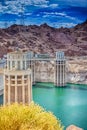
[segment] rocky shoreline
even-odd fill
[[[68,60],[67,67],[67,80],[69,83],[80,84],[87,84],[87,58],[86,56],[84,60],[83,57],[78,57],[80,58],[75,58],[71,60]]]
[[[71,125],[67,127],[66,130],[83,130],[83,129],[78,127],[74,125]]]

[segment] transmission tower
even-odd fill
[[[7,18],[8,20],[7,16],[4,16],[4,28],[7,28],[8,27],[8,23]],[[6,4],[6,0],[3,0],[3,6],[6,7],[7,5]]]
[[[8,27],[8,23],[5,19],[4,21],[4,28],[7,28]]]
[[[25,25],[25,22],[24,11],[25,4],[21,4],[21,8],[20,17],[20,25]]]

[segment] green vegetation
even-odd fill
[[[63,130],[63,126],[62,126],[60,121],[58,120],[57,119],[51,112],[47,112],[42,108],[38,105],[33,103],[33,102],[29,105],[15,104],[14,104],[6,106],[4,106],[0,107],[0,130]]]

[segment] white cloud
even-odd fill
[[[33,14],[28,12],[25,14],[29,16]]]
[[[50,24],[50,25],[56,27],[57,28],[64,27],[71,28],[69,27],[74,27],[76,24],[72,22],[71,23],[65,22],[67,23],[59,22],[61,23],[55,22],[51,23]]]
[[[66,18],[68,18],[72,20],[75,20],[75,17],[73,17],[66,15]]]
[[[52,16],[50,17],[55,16],[60,16],[64,17],[68,15],[67,14],[63,12],[59,13],[60,12],[43,12],[44,16],[43,14],[43,17],[47,17]]]
[[[30,0],[31,2],[31,4],[35,5],[39,5],[46,4],[49,2],[46,0]]]
[[[54,8],[56,8],[60,5],[56,4],[50,4],[49,7]]]
[[[49,4],[49,0],[13,0],[9,1],[9,0],[5,2],[5,6],[4,7],[1,3],[0,6],[0,13],[4,14],[5,13],[13,14],[20,15],[20,13],[24,13],[26,9],[26,6],[31,5],[40,7],[45,8],[49,8],[47,7],[54,8],[58,7],[58,4]]]
[[[12,0],[10,1],[6,1],[5,4],[7,5],[3,6],[4,5],[0,4],[0,13],[9,13],[9,9],[13,15],[13,13],[16,14],[17,14],[21,12],[24,12],[26,8],[26,6],[31,5],[36,6],[47,7],[47,4],[50,2],[46,0]]]
[[[2,6],[2,4],[0,4],[0,13],[2,13],[6,10],[8,10],[8,7],[6,6]]]
[[[66,16],[66,13],[63,12],[59,13],[57,11],[56,15],[65,16]]]
[[[49,2],[45,2],[47,3],[39,4],[40,5],[36,4],[35,6],[38,6],[44,8],[56,8],[60,5],[56,4],[49,4]]]
[[[49,16],[54,17],[54,16],[57,17],[64,17],[71,20],[75,20],[76,18],[68,15],[64,12],[59,12],[61,13],[57,12],[44,12],[43,15],[44,13],[43,17],[45,18],[46,17],[51,17]]]
[[[8,5],[12,5],[11,4],[15,6],[15,5],[18,6],[25,4],[24,5],[24,6],[31,5],[38,5],[47,4],[49,2],[46,0],[14,0],[16,1],[13,0],[11,1],[6,1],[7,6]]]
[[[76,25],[75,23],[57,23],[61,26],[66,27],[72,27]]]
[[[47,8],[49,6],[46,4],[40,4],[42,5],[35,4],[37,5],[33,5],[35,6],[43,8]]]

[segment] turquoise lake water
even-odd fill
[[[54,87],[50,82],[50,84],[46,83],[38,83],[34,86],[33,87],[33,100],[37,103],[44,107],[46,110],[51,111],[60,119],[65,127],[65,128],[69,125],[73,124],[83,128],[85,130],[87,130],[87,86],[83,85],[78,85],[68,84],[67,87],[63,88],[58,88]],[[2,104],[3,100],[3,96],[0,96],[0,104]]]

